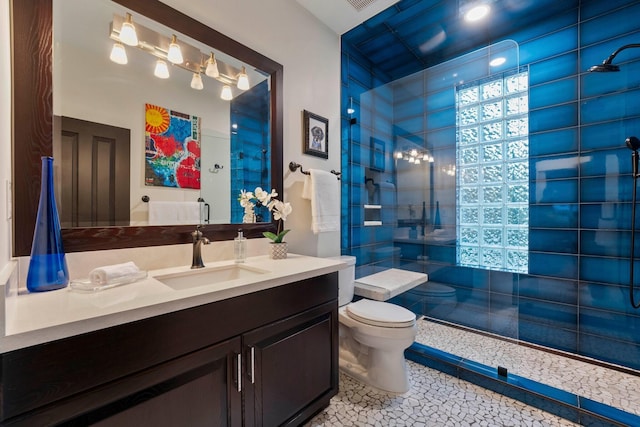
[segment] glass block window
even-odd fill
[[[456,88],[457,140],[456,156],[458,173],[457,179],[457,261],[459,265],[494,270],[528,273],[529,176],[528,113],[528,71],[522,69],[517,72],[490,77],[474,83],[461,85]]]

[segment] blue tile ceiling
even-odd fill
[[[491,19],[471,24],[466,22],[459,16],[458,9],[461,0],[403,0],[343,35],[343,41],[352,45],[380,71],[385,73],[392,79],[397,79],[500,40],[506,36],[517,32],[534,24],[550,20],[564,12],[578,7],[579,0],[498,0],[493,3]]]

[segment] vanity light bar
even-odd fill
[[[135,27],[138,39],[137,48],[146,52],[159,59],[167,61],[169,47],[172,42],[173,36],[167,37],[136,22]],[[176,38],[175,42],[180,48],[183,58],[182,64],[173,64],[173,66],[186,70],[192,73],[197,73],[201,71],[202,63],[210,57],[210,53],[203,53],[197,48],[183,41],[179,38]],[[240,69],[235,67],[222,61],[216,57],[219,73],[214,79],[219,81],[224,85],[230,85],[237,86],[238,78],[242,73],[244,68]],[[125,21],[125,17],[114,13],[113,20],[110,25],[110,32],[109,37],[116,42],[120,42],[120,30]]]

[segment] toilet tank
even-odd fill
[[[356,257],[352,256],[340,256],[338,257],[331,257],[331,259],[338,260],[347,264],[347,266],[338,271],[339,295],[339,306],[346,305],[352,301],[354,294],[355,271]]]

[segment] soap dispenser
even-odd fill
[[[234,241],[234,257],[236,263],[241,263],[245,262],[246,256],[246,251],[247,239],[243,235],[242,229],[238,229],[238,234]]]

